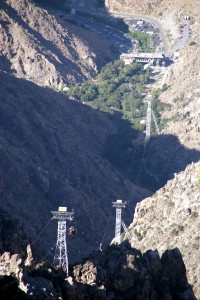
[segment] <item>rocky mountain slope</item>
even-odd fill
[[[200,77],[200,71],[198,66],[200,63],[200,55],[199,57],[200,49],[200,40],[198,34],[200,27],[196,22],[192,27],[194,36],[190,42],[195,44],[191,46],[189,44],[187,48],[180,51],[180,57],[176,63],[171,67],[169,69],[165,75],[163,82],[166,82],[169,86],[168,90],[161,96],[161,100],[171,104],[171,111],[164,113],[162,117],[164,122],[166,125],[162,132],[168,134],[168,133],[176,135],[184,146],[188,148],[194,148],[200,150],[200,128],[199,124],[200,114],[200,87],[199,83]]]
[[[73,244],[70,251],[72,260],[93,249],[98,248],[104,232],[107,219],[112,211],[112,203],[120,195],[126,199],[132,192],[133,186],[121,176],[102,156],[103,145],[108,135],[116,131],[115,125],[109,120],[107,114],[93,110],[87,106],[69,100],[63,95],[50,89],[44,88],[30,82],[15,78],[0,71],[1,86],[0,103],[0,145],[1,167],[0,177],[1,195],[1,208],[5,209],[11,216],[16,216],[24,226],[27,234],[34,245],[35,253],[45,255],[48,250],[55,246],[57,222],[50,222],[51,210],[57,210],[60,205],[68,206],[70,210],[74,207],[77,220],[78,233],[74,242],[68,241]],[[134,201],[140,200],[148,193],[144,190],[136,187]],[[110,239],[115,232],[111,231],[107,233]],[[130,219],[133,212],[131,209],[128,213]],[[41,234],[46,223],[46,230]]]
[[[110,42],[99,38],[91,32],[86,31],[79,26],[75,26],[68,22],[66,15],[60,11],[53,10],[49,8],[45,9],[41,7],[29,0],[7,0],[0,2],[0,61],[1,69],[17,76],[34,82],[41,85],[52,86],[58,88],[65,84],[81,81],[95,75],[98,69],[104,65],[106,61],[113,58],[110,48]]]
[[[148,14],[152,11],[152,7],[154,7],[158,5],[163,1],[161,0],[145,0],[141,2],[140,0],[105,0],[105,5],[108,10],[115,11],[141,14]]]
[[[26,247],[29,242],[29,240],[26,232],[23,225],[18,221],[20,220],[16,218],[12,212],[10,214],[1,208],[0,213],[0,253],[4,253],[5,249],[12,251],[12,253],[20,253],[22,256],[25,252]]]
[[[112,10],[122,12],[124,12],[147,15],[149,14],[156,15],[161,17],[163,13],[165,15],[170,15],[170,12],[173,13],[179,10],[188,14],[192,14],[193,16],[198,17],[199,8],[196,1],[194,1],[190,3],[186,0],[174,0],[176,1],[168,0],[167,1],[161,0],[145,0],[141,2],[142,1],[136,0],[105,0],[105,6],[106,6],[108,10]]]
[[[1,34],[0,53],[1,70],[9,73],[0,72],[1,87],[0,104],[0,147],[1,165],[0,180],[1,206],[4,210],[1,214],[0,221],[1,239],[0,250],[10,247],[15,251],[20,251],[30,238],[35,253],[44,259],[55,244],[57,224],[50,221],[50,212],[62,204],[74,209],[77,220],[78,234],[75,241],[69,240],[69,253],[71,262],[91,250],[97,248],[101,240],[112,209],[111,202],[119,197],[123,199],[132,198],[134,189],[134,203],[148,196],[148,192],[127,182],[102,156],[103,145],[109,134],[116,133],[116,128],[107,115],[75,102],[69,101],[65,96],[47,88],[43,88],[24,79],[43,85],[58,87],[64,83],[68,84],[90,78],[105,61],[112,56],[109,49],[109,43],[101,40],[79,28],[68,23],[63,14],[41,8],[27,0],[8,0],[0,2]],[[149,170],[159,181],[159,175],[166,169],[174,179],[152,197],[147,199],[137,206],[133,222],[129,230],[132,236],[131,245],[145,251],[158,248],[161,253],[170,248],[179,247],[186,265],[189,283],[193,284],[196,295],[200,298],[199,282],[200,274],[198,265],[199,253],[199,186],[197,182],[198,164],[189,165],[185,171],[175,176],[172,173],[181,171],[192,161],[198,161],[200,152],[199,125],[200,110],[199,99],[199,24],[197,20],[198,11],[194,3],[190,4],[184,0],[180,1],[142,1],[117,1],[107,1],[108,8],[118,10],[123,6],[125,12],[153,14],[161,19],[171,45],[178,35],[178,23],[186,13],[192,16],[192,37],[186,48],[181,50],[179,60],[169,68],[160,83],[169,86],[161,96],[161,100],[171,104],[171,110],[163,114],[162,118],[164,125],[161,135],[149,143],[147,148],[149,155],[144,161]],[[129,259],[132,254],[136,260],[142,255],[138,251],[136,257],[133,250],[125,250],[114,249],[114,259],[110,258],[108,277],[104,288],[102,281],[96,277],[96,264],[101,276],[108,272],[104,269],[107,253],[97,256],[98,261],[78,266],[74,271],[74,277],[81,291],[88,289],[85,283],[98,284],[97,291],[89,288],[89,295],[104,295],[111,281],[114,294],[132,295],[133,291],[122,290],[127,281],[134,286],[133,275],[136,266]],[[152,281],[147,278],[153,274],[149,268],[145,275],[141,272],[139,278],[148,279],[140,285],[140,291],[157,294]],[[113,260],[121,256],[129,265],[116,263],[119,273],[112,273],[115,268]],[[5,224],[10,230],[11,241],[7,242],[4,230]],[[173,298],[172,289],[167,284],[168,299]],[[184,284],[179,285],[185,289],[185,269],[181,267]],[[19,220],[15,229],[13,216]],[[142,258],[139,270],[145,269]],[[165,271],[158,259],[159,270]],[[46,287],[50,289],[51,283],[45,281]],[[128,213],[129,219],[132,212],[132,208]],[[180,262],[179,255],[174,259]],[[109,231],[108,238],[114,233]],[[18,78],[9,75],[14,73]]]
[[[199,256],[199,228],[200,224],[199,220],[200,212],[200,207],[199,203],[200,195],[200,184],[199,180],[200,172],[200,167],[199,163],[188,165],[186,170],[176,175],[174,179],[169,181],[166,185],[151,197],[144,200],[138,204],[135,211],[133,223],[131,224],[129,228],[131,236],[131,245],[144,251],[148,249],[157,249],[161,253],[167,249],[171,249],[175,247],[179,248],[183,256],[187,271],[187,276],[189,281],[194,287],[194,292],[199,300],[200,294],[200,287],[199,283],[200,273],[200,269],[198,264]]]

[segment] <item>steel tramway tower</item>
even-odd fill
[[[127,232],[126,228],[127,229],[124,222],[123,222],[121,217],[122,213],[122,208],[125,208],[126,206],[127,201],[126,203],[126,201],[118,200],[116,202],[112,202],[114,208],[115,206],[116,208],[116,216],[115,233],[115,238],[117,243],[120,244],[121,240],[121,227],[123,223],[123,229],[125,225],[125,229],[126,227],[125,231],[127,234]]]
[[[52,215],[53,213],[53,218],[51,219],[55,219],[58,220],[57,239],[56,248],[53,262],[54,264],[55,265],[59,265],[66,273],[68,277],[68,259],[67,250],[66,235],[67,231],[66,224],[66,220],[73,221],[74,219],[74,212],[67,212],[67,207],[60,207],[59,206],[58,211],[51,211]]]
[[[157,123],[155,115],[152,109],[151,100],[152,102],[152,96],[148,95],[148,99],[146,100],[147,102],[147,107],[146,124],[146,135],[145,140],[146,142],[149,141],[149,140],[151,136],[151,122],[153,116],[153,122],[154,120],[155,127],[157,134],[160,134],[160,129],[159,131],[158,123]]]

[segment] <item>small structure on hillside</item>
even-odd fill
[[[131,64],[135,62],[143,63],[145,64],[149,63],[152,65],[157,64],[155,65],[160,65],[165,61],[168,59],[163,53],[144,53],[132,52],[130,53],[125,53],[121,54],[120,59],[124,61],[125,65]]]

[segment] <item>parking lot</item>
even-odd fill
[[[160,35],[159,29],[152,23],[148,21],[139,19],[126,18],[125,21],[128,25],[131,32],[132,31],[137,30],[147,34],[150,36],[151,43],[151,47],[153,47],[157,49],[157,51],[161,52],[163,51],[161,38]]]

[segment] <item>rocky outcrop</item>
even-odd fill
[[[27,257],[26,261],[18,254],[11,255],[9,252],[5,252],[0,258],[0,295],[1,299],[7,299],[11,300],[18,299],[33,299],[37,300],[50,299],[61,299],[62,293],[57,292],[56,289],[59,285],[54,283],[56,276],[58,281],[60,277],[63,278],[62,272],[56,271],[52,266],[43,264],[36,264],[33,267],[31,263],[27,268],[26,263],[28,257]],[[28,249],[28,256],[30,255],[30,249]],[[59,280],[62,282],[62,279]]]
[[[119,246],[112,246],[105,251],[94,254],[84,264],[75,266],[73,271],[74,283],[76,289],[74,294],[78,294],[78,298],[84,296],[90,299],[133,299],[137,300],[142,299],[176,299],[177,296],[180,299],[196,299],[189,284],[187,283],[185,267],[179,249],[167,250],[160,259],[158,252],[150,250],[143,254],[138,250],[132,248],[126,243]]]
[[[172,250],[167,251],[160,257],[157,251],[150,250],[142,254],[139,250],[131,248],[128,243],[123,243],[122,245],[109,247],[104,251],[95,252],[90,255],[89,259],[82,264],[73,267],[73,272],[71,277],[65,278],[65,274],[61,271],[56,269],[50,265],[43,263],[36,263],[30,268],[25,267],[24,262],[19,255],[10,256],[10,253],[4,253],[0,258],[0,297],[7,287],[5,279],[12,274],[13,278],[10,278],[10,284],[14,283],[18,285],[18,289],[12,289],[12,295],[8,300],[18,299],[19,291],[24,292],[20,299],[31,299],[35,300],[52,299],[67,299],[71,300],[86,299],[112,300],[128,299],[143,300],[147,299],[158,300],[172,299],[189,300],[194,300],[196,299],[190,286],[187,281],[185,268],[180,251],[176,248]]]
[[[145,251],[150,248],[154,250],[157,249],[161,254],[167,249],[178,247],[183,255],[183,259],[185,263],[187,271],[187,276],[190,282],[194,287],[194,292],[199,300],[200,295],[199,280],[200,270],[197,263],[199,255],[199,221],[200,211],[199,202],[200,196],[199,173],[200,167],[198,163],[187,166],[185,171],[179,174],[175,174],[175,178],[167,183],[164,188],[160,189],[156,194],[151,197],[144,200],[138,204],[135,211],[133,223],[129,226],[129,231],[131,235],[131,245]]]
[[[40,85],[51,86],[55,88],[60,88],[65,84],[75,83],[90,78],[96,74],[98,69],[104,65],[109,59],[113,58],[110,48],[111,44],[107,41],[103,39],[99,39],[96,35],[83,29],[77,18],[77,26],[69,23],[66,15],[60,11],[53,10],[49,8],[45,9],[35,4],[30,0],[8,0],[0,2],[0,69],[9,73],[36,83]]]

